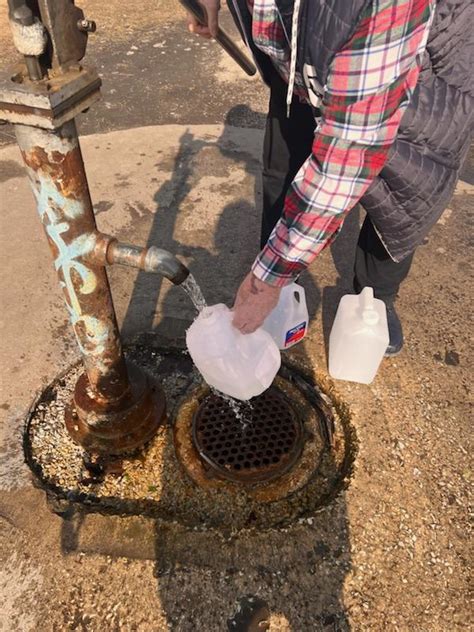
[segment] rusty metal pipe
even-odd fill
[[[125,362],[105,267],[105,253],[112,238],[103,235],[97,231],[87,180],[74,121],[72,120],[55,130],[44,130],[25,125],[15,125],[15,131],[36,201],[39,215],[49,243],[69,315],[82,356],[85,372],[77,382],[73,399],[65,414],[66,425],[72,437],[89,451],[110,454],[116,454],[133,449],[151,438],[165,415],[165,397],[159,385],[153,385],[145,374],[136,367]],[[102,262],[96,254],[102,252]]]
[[[189,270],[176,257],[166,250],[152,246],[147,248],[112,241],[109,243],[106,254],[107,264],[117,264],[140,269],[148,272],[160,274],[168,279],[176,285],[181,284],[189,275]]]
[[[99,97],[99,75],[79,64],[86,50],[87,32],[93,30],[93,23],[85,19],[82,11],[69,0],[9,0],[10,24],[16,49],[24,56],[30,81],[25,71],[15,72],[15,81],[11,80],[12,72],[0,78],[0,117],[13,123],[42,224],[50,247],[70,318],[82,357],[85,371],[76,382],[73,399],[65,409],[65,424],[71,436],[88,451],[109,454],[123,453],[141,446],[153,436],[166,414],[166,399],[160,385],[124,357],[106,271],[107,249],[114,238],[98,233],[74,118]],[[178,282],[183,270],[172,261],[167,257],[145,256],[146,265]]]
[[[115,314],[105,268],[87,263],[87,255],[95,248],[97,230],[83,162],[74,121],[70,121],[56,130],[48,131],[23,125],[15,125],[16,135],[37,204],[38,212],[53,255],[55,266],[64,295],[68,312],[84,362],[90,385],[96,399],[107,401],[120,398],[129,386]]]

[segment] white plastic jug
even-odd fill
[[[374,298],[373,288],[365,287],[359,295],[346,295],[341,298],[334,323],[329,337],[329,373],[333,378],[369,384],[374,378],[389,343],[389,335],[387,321],[386,308],[384,302]]]
[[[307,332],[309,321],[304,288],[296,283],[292,283],[282,288],[277,306],[272,311],[263,324],[263,329],[269,333],[279,348],[283,350],[288,349],[303,339]]]
[[[233,313],[223,304],[218,304],[203,309],[187,332],[186,341],[191,358],[207,383],[223,393],[240,400],[247,400],[260,394],[271,385],[280,367],[281,361],[280,352],[269,334],[260,328],[252,334],[242,334],[232,325]]]

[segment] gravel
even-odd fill
[[[137,343],[128,350],[128,357],[161,381],[171,408],[168,421],[145,447],[129,455],[85,466],[90,457],[69,436],[64,423],[64,412],[81,371],[80,366],[74,366],[47,388],[32,412],[28,428],[31,462],[41,481],[48,488],[56,488],[56,495],[108,508],[115,512],[150,515],[189,526],[203,528],[216,527],[231,531],[247,526],[268,527],[274,525],[283,525],[314,513],[321,506],[329,502],[348,481],[354,446],[351,437],[348,411],[326,397],[332,408],[335,421],[333,448],[325,447],[320,435],[317,414],[296,388],[279,377],[276,384],[291,399],[311,438],[306,442],[300,459],[294,468],[278,480],[248,487],[207,477],[193,448],[191,437],[192,419],[198,403],[197,397],[205,388],[188,357],[181,352],[162,354],[148,344]],[[176,458],[176,443],[181,462]]]

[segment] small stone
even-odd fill
[[[445,362],[447,365],[454,366],[458,366],[460,363],[460,358],[459,354],[455,351],[454,350],[450,350],[445,352]]]

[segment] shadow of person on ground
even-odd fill
[[[341,594],[344,576],[350,564],[347,519],[342,495],[335,510],[330,510],[315,530],[303,527],[265,535],[257,532],[235,537],[227,544],[214,535],[196,535],[189,533],[164,541],[162,531],[157,522],[156,541],[156,571],[160,601],[169,618],[172,629],[194,631],[197,621],[203,630],[223,629],[235,610],[235,598],[251,593],[267,602],[273,614],[280,613],[282,622],[287,621],[288,630],[328,629],[333,630],[348,630]],[[179,242],[176,238],[166,243],[158,220],[150,234],[150,240],[186,258],[187,264],[200,285],[209,304],[223,302],[230,306],[240,282],[250,267],[259,248],[260,217],[261,184],[259,159],[236,142],[237,129],[228,124],[233,115],[232,109],[228,114],[222,136],[218,139],[215,160],[224,159],[241,165],[246,173],[255,179],[254,197],[256,204],[249,203],[247,198],[237,198],[224,206],[219,217],[211,245],[208,235],[204,245]],[[179,201],[184,201],[183,191],[190,190],[189,182],[184,182],[183,173],[192,179],[192,168],[199,165],[203,145],[196,144],[196,151],[176,162],[177,171],[171,178],[180,183],[180,197],[174,204],[174,211],[179,215]],[[306,274],[303,281],[307,294],[312,320],[321,304],[321,292],[310,275]],[[174,288],[168,292],[163,305],[163,314],[172,314],[179,288]],[[219,591],[223,591],[220,612],[215,612],[215,605],[209,610],[206,595],[213,595],[212,604]],[[154,331],[165,334],[169,324],[164,320]],[[187,611],[186,603],[193,603],[192,612]],[[162,197],[160,190],[155,199]]]
[[[176,220],[183,202],[191,190],[192,184],[192,176],[195,158],[207,143],[195,137],[187,130],[181,137],[171,176],[158,190],[154,197],[157,207],[154,212],[153,219],[146,245],[164,248],[175,254],[179,254],[179,245],[174,236]],[[166,282],[160,275],[154,275],[140,270],[137,275],[122,326],[122,336],[127,339],[139,332],[148,332],[152,330],[159,299]]]
[[[349,529],[343,491],[330,506],[315,516],[285,529],[268,531],[246,530],[230,538],[211,530],[173,529],[156,520],[154,552],[158,597],[171,629],[181,632],[249,629],[230,625],[237,607],[237,600],[251,594],[268,604],[276,629],[298,632],[309,630],[346,631],[350,629],[345,612],[342,593],[345,576],[350,567]],[[205,151],[211,151],[215,160],[224,161],[230,169],[237,164],[244,168],[246,185],[255,178],[255,200],[261,200],[260,161],[251,151],[246,151],[239,139],[239,129],[226,125],[217,143],[194,138],[190,132],[183,133],[171,177],[154,195],[158,206],[149,235],[148,244],[166,248],[184,259],[198,281],[209,303],[222,302],[231,305],[236,290],[258,251],[261,212],[248,201],[252,190],[226,204],[219,217],[211,245],[208,234],[203,244],[182,243],[175,235],[180,213],[193,186]],[[122,328],[126,335],[152,330],[155,312],[164,284],[160,278],[139,272]],[[162,320],[153,331],[161,338],[176,340],[183,337],[188,319],[182,313],[193,315],[180,288],[170,288],[162,303]],[[64,522],[63,548],[65,552],[78,545],[82,520]],[[308,296],[313,319],[320,305],[322,293],[308,273],[303,280]],[[173,488],[162,491],[162,496],[172,500]],[[345,256],[340,263],[340,274],[345,274]],[[224,531],[228,534],[233,530],[230,523]],[[226,120],[232,120],[232,110]],[[298,357],[306,355],[301,349]],[[338,260],[337,250],[332,254]]]
[[[258,249],[260,225],[260,212],[258,208],[261,199],[260,162],[252,153],[243,151],[236,143],[236,129],[228,123],[234,119],[234,109],[241,115],[243,106],[237,106],[228,113],[223,133],[216,143],[196,138],[188,131],[182,135],[171,176],[157,191],[154,198],[157,205],[147,241],[147,246],[155,245],[168,250],[179,257],[183,258],[202,288],[208,303],[223,302],[231,306],[239,283],[251,265]],[[203,151],[214,152],[215,162],[227,157],[229,170],[236,163],[243,165],[245,172],[255,179],[254,196],[257,204],[249,204],[248,199],[240,198],[223,207],[215,232],[213,243],[209,246],[209,235],[198,234],[196,243],[182,242],[175,235],[178,219],[189,194],[202,174],[196,175],[200,168]],[[136,278],[122,327],[123,338],[129,338],[138,333],[152,331],[165,338],[182,340],[186,329],[194,317],[194,312],[182,290],[171,286],[159,276],[139,271]],[[315,317],[321,302],[321,293],[310,275],[306,273],[304,280],[311,320]],[[161,297],[161,319],[159,324],[154,328],[155,315]]]

